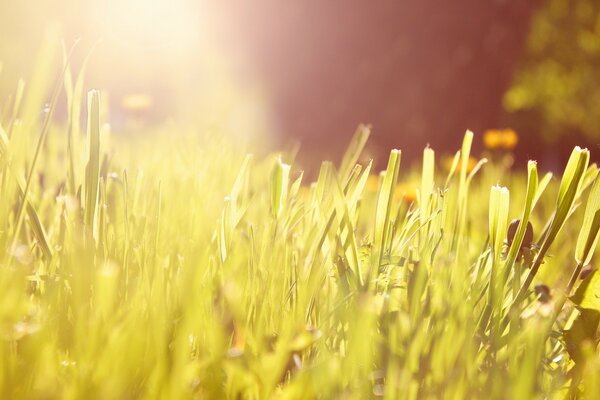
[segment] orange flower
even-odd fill
[[[485,147],[492,150],[495,149],[501,149],[510,150],[514,149],[517,144],[519,139],[517,134],[514,130],[509,128],[510,129],[493,129],[485,131],[483,138],[484,143]]]
[[[394,199],[397,201],[402,201],[409,204],[416,200],[417,192],[416,187],[405,184],[397,185],[394,191]]]
[[[483,136],[483,141],[486,148],[491,149],[495,149],[501,147],[502,144],[501,131],[497,130],[486,130]]]
[[[504,130],[504,143],[505,149],[511,150],[515,148],[517,144],[519,139],[517,133],[512,129],[508,129]]]

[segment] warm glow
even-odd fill
[[[127,45],[144,48],[164,48],[189,50],[196,42],[200,33],[200,22],[196,7],[193,2],[185,0],[109,0],[104,2],[95,2],[93,14],[102,34],[111,39]]]
[[[136,93],[124,96],[121,100],[121,107],[126,110],[134,112],[144,111],[152,107],[154,101],[152,97],[146,94],[142,93]]]

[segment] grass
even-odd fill
[[[175,133],[165,128],[142,137],[113,135],[103,119],[101,92],[88,93],[87,133],[77,127],[82,99],[82,76],[73,79],[67,67],[64,83],[69,113],[66,126],[50,122],[59,97],[56,93],[42,125],[32,110],[19,104],[26,90],[21,82],[0,122],[0,175],[0,397],[8,399],[223,398],[494,398],[600,398],[598,336],[600,277],[594,272],[579,280],[580,271],[592,261],[600,224],[600,178],[587,150],[576,148],[559,180],[546,173],[541,179],[534,161],[521,170],[509,171],[494,154],[468,169],[474,135],[469,131],[447,170],[439,167],[434,149],[424,149],[422,168],[401,167],[401,150],[392,150],[385,171],[374,171],[372,162],[357,164],[369,135],[369,127],[359,127],[339,167],[324,161],[316,182],[307,182],[289,153],[252,158],[230,138],[190,131]]]

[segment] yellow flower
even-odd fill
[[[416,200],[417,192],[416,187],[405,184],[397,185],[394,191],[394,199],[397,201],[402,201],[409,204]]]
[[[501,149],[510,150],[514,149],[517,144],[519,139],[517,134],[514,130],[509,128],[510,129],[493,129],[485,131],[483,138],[484,144],[486,148],[491,149]]]
[[[501,137],[501,131],[499,130],[488,130],[484,132],[483,138],[484,146],[489,149],[495,149],[501,147],[502,140]]]
[[[519,139],[517,133],[512,129],[505,129],[504,132],[504,148],[510,150],[511,150],[515,148],[517,144]]]

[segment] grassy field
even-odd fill
[[[598,337],[600,275],[590,268],[600,223],[600,179],[587,150],[575,148],[562,176],[539,172],[534,161],[509,170],[505,162],[509,154],[490,151],[488,160],[472,160],[471,143],[482,139],[468,132],[446,164],[432,149],[406,149],[402,152],[423,152],[422,166],[402,166],[400,149],[391,151],[384,171],[375,170],[370,162],[359,162],[370,130],[360,126],[340,165],[324,161],[315,183],[306,180],[290,153],[251,157],[230,138],[175,128],[156,129],[144,136],[111,134],[97,90],[84,97],[82,79],[72,77],[68,68],[65,81],[57,84],[52,100],[41,115],[36,105],[43,96],[32,86],[18,85],[1,110],[0,163],[0,399],[76,399],[185,398],[286,399],[444,398],[457,399],[600,398]],[[66,97],[69,118],[53,124],[54,107]],[[79,129],[80,114],[87,117],[87,130]]]

